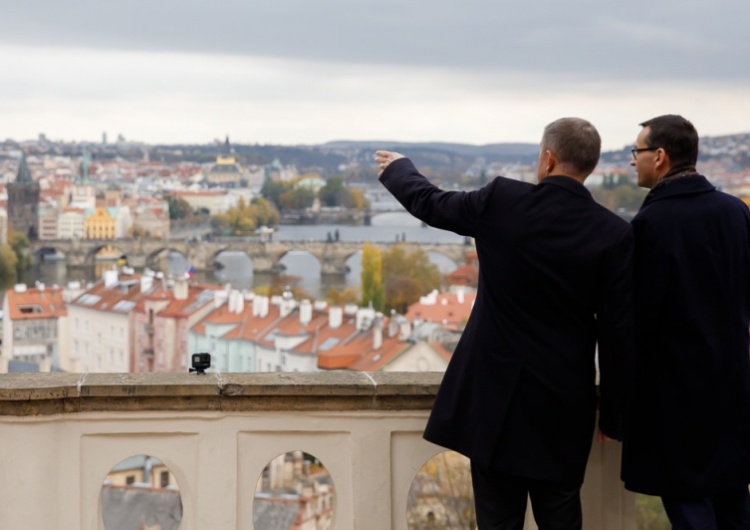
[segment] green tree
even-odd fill
[[[279,180],[266,178],[260,191],[262,196],[275,205],[277,209],[281,209],[282,205],[280,199],[281,195],[293,187],[291,183],[286,182]]]
[[[190,204],[186,200],[172,195],[165,197],[168,205],[169,217],[171,220],[178,219],[183,219],[192,216],[193,210]]]
[[[429,257],[421,248],[417,247],[410,251],[403,245],[398,244],[393,246],[382,255],[382,276],[384,280],[385,307],[401,313],[405,313],[409,305],[417,301],[422,296],[441,286],[441,275],[437,267],[429,261]]]
[[[326,184],[319,190],[318,195],[320,201],[322,205],[330,207],[339,206],[339,197],[344,188],[342,175],[333,175],[327,179]]]
[[[29,254],[29,242],[27,238],[24,234],[17,232],[11,232],[9,236],[9,240],[11,248],[17,259],[16,262],[16,278],[21,278],[25,272],[31,268],[31,258]]]
[[[18,276],[17,266],[18,258],[10,245],[6,244],[0,244],[0,287],[7,287],[15,284]]]
[[[382,275],[382,256],[380,250],[375,246],[369,243],[365,243],[362,254],[361,287],[362,293],[361,303],[364,307],[371,303],[374,309],[378,311],[382,311],[384,307],[384,295]]]
[[[315,193],[308,188],[298,187],[285,191],[279,198],[279,202],[284,210],[301,210],[312,206],[315,200]]]
[[[330,207],[339,206],[352,209],[362,209],[368,205],[361,190],[354,188],[349,188],[345,187],[342,175],[333,175],[327,180],[325,185],[318,191],[318,197],[322,205]]]

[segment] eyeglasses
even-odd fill
[[[637,158],[638,153],[648,151],[655,151],[659,149],[659,147],[647,147],[643,148],[632,148],[631,151],[634,160],[635,159]]]

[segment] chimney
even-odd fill
[[[259,314],[257,315],[261,318],[265,318],[269,313],[270,301],[268,297],[264,296],[259,298],[261,299]]]
[[[373,323],[373,349],[377,350],[381,348],[383,339],[383,315],[380,313],[376,313]]]
[[[153,275],[144,275],[140,279],[140,289],[141,293],[146,293],[152,288],[153,284]]]
[[[287,290],[283,293],[282,298],[280,305],[280,315],[282,318],[288,316],[293,311],[297,304],[297,302],[295,301],[291,292]]]
[[[300,323],[305,325],[311,322],[312,318],[312,314],[313,308],[312,303],[308,300],[302,300],[300,304],[300,312],[299,310],[300,318]]]
[[[235,291],[235,313],[239,314],[243,313],[245,308],[245,297],[241,291]]]
[[[217,308],[222,307],[223,303],[227,301],[228,297],[228,293],[223,290],[214,291],[214,307]]]
[[[369,328],[373,321],[375,317],[375,313],[374,308],[370,307],[368,308],[361,308],[357,310],[356,315],[356,324],[355,326],[358,331],[363,331]]]
[[[465,302],[464,291],[463,289],[459,289],[456,294],[457,296],[457,300],[458,304],[462,304]]]
[[[263,300],[265,297],[257,296],[252,300],[252,316],[255,317],[260,315],[261,309],[263,302]]]
[[[103,274],[105,288],[112,288],[118,285],[118,275],[117,270],[106,270]]]
[[[349,316],[354,315],[357,313],[358,308],[357,304],[351,303],[347,303],[344,307],[344,313]]]
[[[187,280],[183,277],[178,277],[175,281],[173,292],[175,300],[187,300],[189,292],[189,288]]]
[[[27,288],[26,284],[20,283],[19,284],[15,284],[14,289],[15,292],[17,293],[21,293],[26,292]]]
[[[411,334],[411,325],[406,317],[400,316],[399,319],[399,332],[398,341],[406,341]]]
[[[329,310],[329,327],[333,329],[339,328],[342,324],[343,315],[343,311],[341,307],[337,306],[331,306]]]

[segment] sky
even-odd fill
[[[693,121],[701,136],[750,132],[749,2],[745,0],[631,0],[627,2],[606,0],[147,0],[29,0],[4,6],[0,32],[0,139],[33,140],[42,132],[51,140],[99,141],[104,131],[112,141],[119,133],[129,140],[151,143],[206,143],[229,136],[233,143],[316,144],[336,140],[437,141],[462,143],[539,142],[544,125],[562,116],[578,116],[589,120],[599,129],[605,150],[632,145],[642,121],[661,114],[678,113]]]

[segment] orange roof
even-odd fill
[[[476,298],[476,293],[463,293],[463,303],[458,303],[458,295],[453,293],[438,293],[435,299],[435,303],[429,303],[417,302],[409,306],[405,316],[409,321],[419,320],[447,325],[462,325],[468,320],[474,301]]]
[[[106,287],[102,279],[73,300],[70,305],[83,308],[114,313],[127,314],[131,312],[142,297],[140,274],[125,274],[119,273],[117,284],[111,287]]]
[[[58,318],[67,315],[67,308],[62,296],[62,290],[58,288],[51,288],[51,289],[28,288],[22,292],[18,292],[14,289],[10,289],[6,290],[6,298],[9,310],[9,316],[11,320],[28,320]]]
[[[273,348],[276,338],[281,336],[298,337],[303,340],[289,351],[299,355],[316,356],[318,367],[322,369],[344,369],[374,371],[380,369],[411,346],[408,342],[398,341],[398,335],[387,337],[388,321],[383,319],[383,332],[381,348],[374,349],[374,333],[372,327],[359,332],[355,327],[355,319],[350,315],[343,315],[342,322],[338,328],[330,328],[328,310],[313,310],[310,322],[303,324],[300,320],[299,307],[282,319],[278,306],[271,304],[267,317],[252,316],[252,303],[246,302],[241,313],[230,312],[226,304],[210,313],[203,320],[191,328],[194,333],[205,334],[207,325],[235,325],[232,329],[223,335],[222,339],[249,341],[268,348]]]
[[[479,274],[478,267],[474,265],[465,265],[456,269],[447,275],[449,283],[455,285],[477,286]]]

